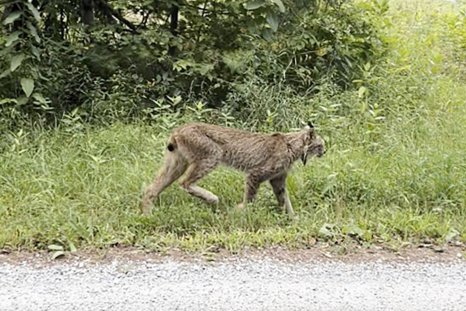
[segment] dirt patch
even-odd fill
[[[466,245],[462,244],[440,246],[428,244],[422,244],[415,246],[409,245],[393,248],[382,245],[372,245],[365,247],[357,244],[337,245],[332,245],[325,243],[316,243],[313,247],[306,249],[289,249],[282,247],[271,247],[263,249],[245,249],[234,254],[223,249],[212,248],[202,252],[192,253],[175,249],[171,249],[164,252],[156,252],[130,247],[116,247],[100,250],[80,250],[74,253],[69,252],[62,256],[52,260],[53,253],[42,251],[34,252],[1,250],[0,255],[0,263],[19,264],[33,264],[39,266],[44,266],[65,263],[81,263],[89,265],[108,263],[115,261],[122,262],[129,261],[137,263],[154,263],[172,260],[183,262],[221,262],[244,259],[260,260],[265,258],[285,262],[309,262],[336,261],[352,263],[377,261],[382,262],[441,262],[462,261],[466,260]]]

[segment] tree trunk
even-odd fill
[[[84,25],[92,25],[94,22],[94,4],[93,0],[81,0],[81,15],[82,21]]]
[[[170,13],[170,30],[173,36],[177,36],[178,34],[178,30],[177,32],[178,26],[178,20],[179,10],[179,6],[175,4],[172,4],[171,10]],[[169,49],[169,55],[173,56],[175,54],[176,48],[175,46],[170,46]]]

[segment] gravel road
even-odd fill
[[[466,261],[442,263],[389,263],[379,262],[357,263],[327,262],[288,263],[269,259],[236,259],[220,262],[184,262],[168,260],[157,263],[118,261],[96,264],[86,264],[78,262],[36,266],[30,263],[11,264],[0,262],[0,311],[18,310],[126,310],[322,310],[466,310]]]

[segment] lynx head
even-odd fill
[[[306,164],[309,155],[313,156],[322,157],[325,152],[325,145],[324,141],[320,136],[316,134],[313,124],[310,122],[303,128],[304,140],[304,148],[303,153],[301,158],[304,165]]]

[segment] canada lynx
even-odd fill
[[[253,201],[261,183],[268,180],[281,208],[290,214],[294,213],[286,189],[286,180],[287,174],[294,162],[300,158],[305,165],[308,155],[314,155],[321,157],[324,153],[324,141],[316,133],[311,123],[299,132],[266,134],[260,133],[253,133],[242,130],[201,123],[192,123],[181,126],[173,131],[168,141],[164,164],[153,182],[145,191],[142,201],[142,210],[147,216],[151,210],[153,200],[167,187],[184,174],[180,182],[181,187],[190,194],[211,203],[218,203],[218,197],[212,193],[194,184],[220,164],[223,164],[245,172],[247,176],[243,202],[237,206],[242,209],[249,202]]]

